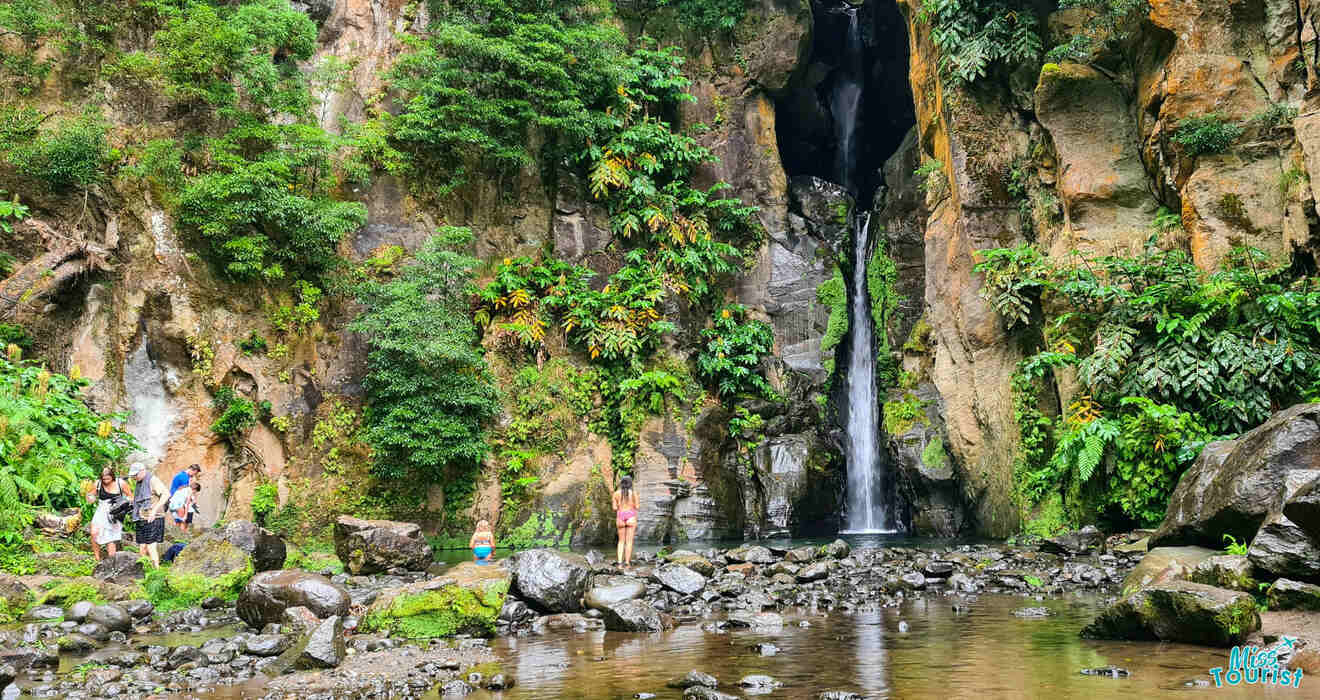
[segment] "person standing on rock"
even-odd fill
[[[99,562],[103,559],[102,546],[107,549],[106,557],[117,554],[118,544],[122,539],[122,521],[112,516],[111,511],[115,504],[125,497],[127,488],[124,481],[117,478],[112,467],[106,465],[101,472],[99,481],[94,492],[87,495],[87,500],[90,504],[95,497],[97,507],[91,522],[90,534],[95,560]]]
[[[168,503],[168,507],[172,514],[175,523],[181,533],[188,535],[194,516],[196,492],[201,488],[198,481],[194,480],[172,492]]]
[[[619,487],[613,494],[613,507],[616,512],[616,522],[618,533],[617,558],[620,565],[626,567],[630,566],[637,525],[637,518],[640,505],[638,496],[630,476],[625,476],[620,480]]]
[[[140,547],[140,551],[148,556],[157,569],[160,565],[160,555],[158,546],[163,540],[165,524],[163,509],[167,502],[165,485],[159,478],[148,472],[142,463],[136,462],[131,466],[129,475],[133,485],[133,514],[136,525],[136,539]]]

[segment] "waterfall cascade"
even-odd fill
[[[173,432],[177,417],[177,411],[172,405],[166,392],[164,371],[151,357],[149,342],[143,332],[141,342],[125,363],[123,378],[125,394],[129,399],[131,414],[126,429],[137,438],[143,449],[129,458],[144,462],[148,468],[154,467],[164,456]]]
[[[853,272],[849,303],[851,337],[848,370],[847,533],[887,533],[897,531],[885,478],[886,460],[880,452],[880,434],[879,405],[875,383],[875,342],[866,271],[869,254],[869,214],[853,217]],[[837,182],[854,194],[858,194],[856,170],[858,148],[854,138],[860,117],[864,79],[863,50],[856,8],[848,7],[844,10],[848,17],[843,61],[838,70],[831,94],[831,106],[837,143],[835,173]]]

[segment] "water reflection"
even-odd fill
[[[519,700],[537,698],[575,698],[583,700],[617,700],[640,692],[655,693],[657,700],[678,700],[683,692],[665,687],[668,681],[695,669],[716,675],[723,690],[741,694],[735,683],[748,674],[768,674],[785,684],[765,697],[789,700],[812,700],[824,689],[849,690],[870,698],[975,698],[979,700],[1030,698],[1094,698],[1105,700],[1140,698],[1189,698],[1188,691],[1221,700],[1268,697],[1302,697],[1291,689],[1185,687],[1187,681],[1207,678],[1206,669],[1226,662],[1221,650],[1173,644],[1097,642],[1079,639],[1078,632],[1102,606],[1093,596],[1040,601],[1012,596],[986,595],[971,603],[966,612],[955,612],[948,598],[917,598],[900,607],[823,615],[803,610],[785,611],[786,626],[779,633],[705,632],[695,622],[661,634],[584,633],[494,640],[494,648],[514,674],[519,686],[499,694],[483,692],[473,697]],[[1080,676],[1082,668],[1119,664],[1133,672],[1127,680]],[[1054,613],[1046,619],[1015,618],[1012,611],[1025,606],[1047,606]],[[761,642],[771,642],[780,649],[774,656],[762,656],[754,647]],[[899,632],[900,621],[908,624],[905,632]]]

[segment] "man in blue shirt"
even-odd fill
[[[170,495],[172,496],[181,488],[189,486],[192,479],[200,476],[201,470],[200,465],[196,464],[192,464],[174,476],[170,486]]]

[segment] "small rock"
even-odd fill
[[[65,620],[79,623],[83,622],[94,605],[93,603],[86,601],[79,601],[70,606],[67,610],[64,615]]]
[[[1014,610],[1013,614],[1018,617],[1029,618],[1042,618],[1047,617],[1052,614],[1048,608],[1042,607],[1025,607]]]
[[[825,579],[828,575],[829,571],[827,562],[821,561],[810,564],[798,572],[795,577],[798,582],[810,582]]]
[[[244,653],[255,656],[266,657],[277,656],[287,649],[289,645],[287,638],[281,635],[254,635],[246,639],[243,644]]]
[[[817,700],[866,700],[863,696],[849,691],[832,690],[822,692],[817,696]]]
[[[718,680],[713,676],[709,674],[695,670],[691,670],[684,677],[668,682],[667,686],[671,688],[688,689],[686,688],[697,687],[718,688]]]
[[[115,604],[96,605],[88,611],[85,619],[89,622],[99,624],[111,631],[118,631],[127,633],[132,630],[132,620],[127,611]]]
[[[1082,669],[1079,674],[1093,676],[1098,676],[1114,678],[1125,678],[1131,675],[1127,669],[1115,666],[1102,667]]]
[[[746,688],[768,689],[782,687],[782,683],[767,675],[755,674],[746,676],[739,680],[739,686]]]
[[[344,639],[342,617],[332,616],[323,622],[308,636],[307,643],[298,660],[297,666],[304,669],[337,667],[342,661],[346,653]]]
[[[688,687],[684,692],[683,697],[686,700],[739,700],[736,696],[720,692],[707,687],[700,686]]]
[[[441,697],[464,697],[476,690],[471,686],[462,680],[452,680],[443,684],[439,689],[439,693]]]
[[[1314,584],[1294,581],[1280,578],[1269,587],[1266,594],[1268,605],[1271,610],[1288,610],[1292,609],[1314,611],[1320,611],[1320,587]]]
[[[754,645],[750,648],[762,656],[775,656],[779,649],[776,645],[767,642],[763,642]]]
[[[837,539],[824,547],[824,553],[828,556],[835,559],[842,559],[846,557],[850,554],[851,550],[850,546],[843,539]]]
[[[495,673],[487,681],[485,686],[487,690],[498,691],[513,688],[515,684],[513,678],[505,675],[504,673]]]
[[[38,605],[31,608],[24,614],[22,619],[26,621],[39,621],[54,620],[62,618],[64,610],[58,606],[48,605]]]

